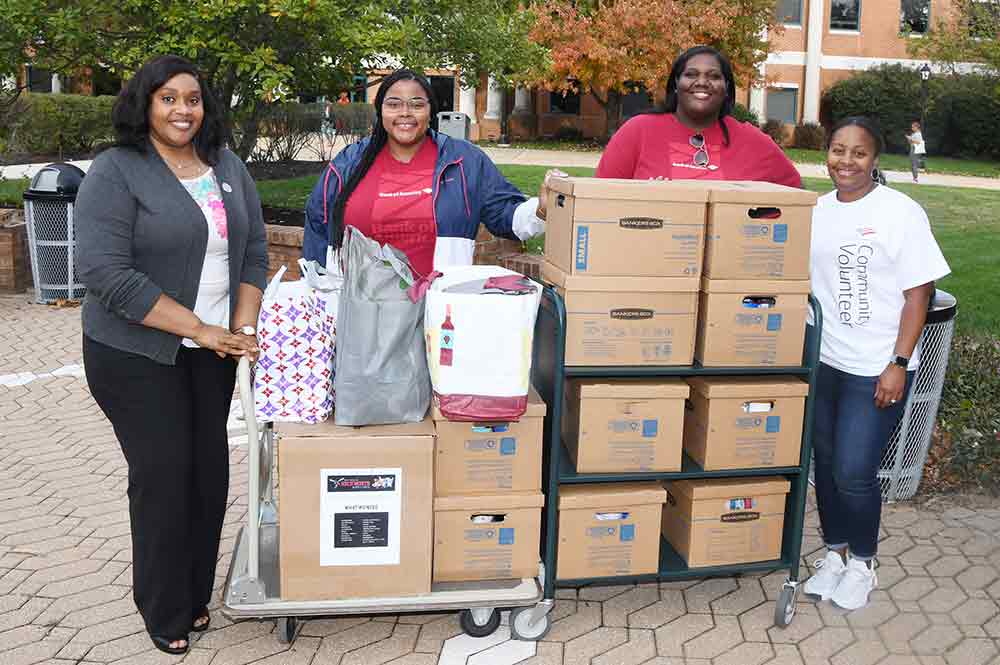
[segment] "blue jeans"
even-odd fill
[[[852,555],[859,559],[873,559],[876,553],[881,511],[881,495],[877,474],[882,455],[894,428],[903,412],[915,372],[908,372],[903,397],[895,405],[882,409],[875,406],[874,397],[878,377],[855,376],[821,363],[817,374],[813,432],[815,489],[824,541],[829,548],[848,547]]]

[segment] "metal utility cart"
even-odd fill
[[[241,360],[238,367],[238,386],[248,433],[248,498],[247,521],[238,535],[224,589],[224,614],[232,619],[278,619],[278,638],[288,644],[294,639],[298,620],[303,617],[320,617],[348,614],[373,614],[455,610],[461,610],[460,621],[463,630],[471,636],[480,637],[493,633],[501,624],[500,609],[511,609],[510,623],[512,636],[522,639],[531,639],[526,631],[518,632],[519,628],[536,624],[544,618],[552,603],[543,601],[541,580],[545,578],[544,567],[540,566],[538,577],[515,580],[434,584],[428,595],[367,598],[324,601],[286,601],[281,599],[278,514],[274,490],[273,463],[277,442],[271,424],[258,424],[254,416],[253,385],[248,361]]]
[[[547,404],[544,431],[546,445],[543,472],[547,493],[542,538],[544,573],[544,599],[553,599],[556,587],[577,587],[591,585],[674,580],[764,572],[786,569],[790,572],[776,603],[775,624],[782,627],[789,625],[795,615],[801,543],[812,446],[812,421],[815,375],[819,360],[819,346],[822,318],[818,302],[810,296],[814,325],[807,328],[802,365],[791,367],[769,367],[633,366],[627,367],[565,366],[566,312],[563,300],[551,287],[544,290],[535,331],[532,382]],[[561,438],[564,387],[566,378],[644,378],[743,375],[792,375],[807,379],[811,388],[805,404],[805,418],[798,466],[706,471],[685,454],[680,472],[604,473],[577,473]],[[657,574],[573,579],[561,579],[556,566],[558,539],[558,509],[560,486],[577,483],[607,483],[634,481],[754,477],[783,476],[792,484],[786,500],[781,559],[776,560],[690,569],[665,538],[660,540],[659,569]],[[546,617],[532,632],[548,631]]]

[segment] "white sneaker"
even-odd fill
[[[843,578],[830,599],[838,607],[849,610],[859,609],[867,605],[870,593],[877,587],[877,577],[874,571],[863,561],[851,558],[848,562]]]
[[[823,600],[829,600],[839,585],[846,570],[846,566],[841,556],[833,551],[828,551],[824,558],[815,562],[814,567],[817,571],[805,582],[804,593],[813,596],[818,596]]]

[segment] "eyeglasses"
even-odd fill
[[[395,97],[384,99],[382,106],[383,109],[391,113],[397,113],[402,111],[404,107],[412,112],[419,113],[428,109],[429,105],[429,100],[425,98],[417,97],[406,100]]]
[[[696,151],[693,157],[693,163],[695,166],[704,167],[708,165],[710,161],[705,139],[701,133],[690,136],[689,143]]]

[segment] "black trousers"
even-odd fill
[[[92,395],[113,426],[128,464],[128,492],[133,552],[133,597],[150,634],[185,639],[197,612],[209,604],[213,588],[221,531],[227,506],[229,475],[227,420],[235,382],[235,363],[231,358],[221,359],[213,351],[181,347],[175,366],[161,365],[143,356],[108,347],[84,336],[83,347],[86,376]]]

